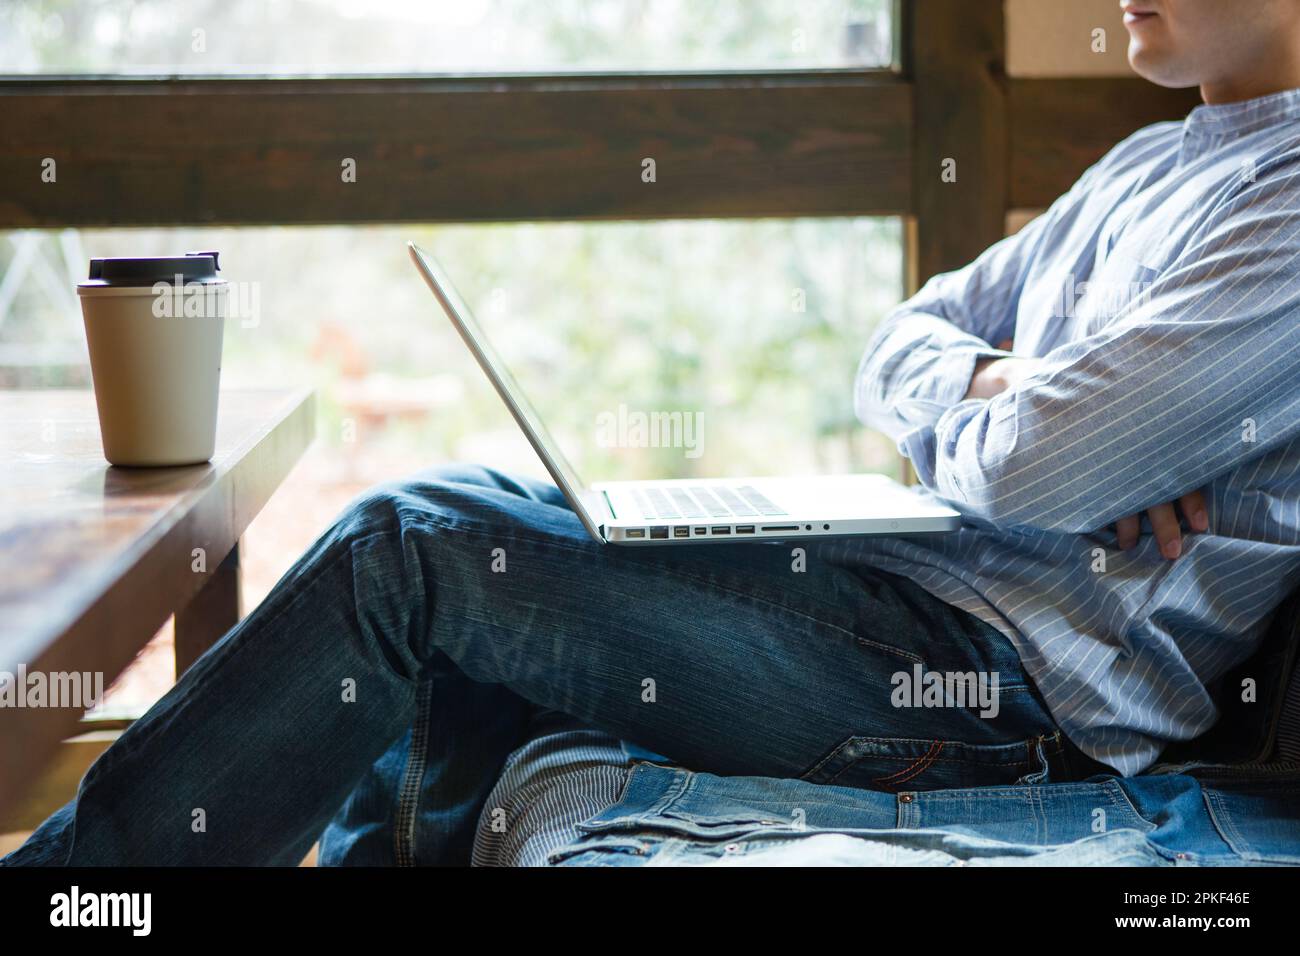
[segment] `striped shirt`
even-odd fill
[[[1300,89],[1239,103],[1197,106],[1185,121],[1148,126],[1118,145],[1039,218],[959,271],[936,277],[885,319],[867,346],[854,389],[859,417],[895,440],[927,491],[963,513],[963,527],[952,535],[859,539],[825,546],[839,560],[858,561],[909,577],[944,601],[967,610],[1009,635],[1060,727],[1084,752],[1128,776],[1151,765],[1167,742],[1193,738],[1215,723],[1214,680],[1257,648],[1271,613],[1300,580]],[[1145,520],[1138,548],[1120,551],[1111,523],[1199,488],[1207,491],[1210,531],[1184,537],[1182,557],[1164,560]],[[975,364],[980,357],[1005,355],[989,345],[1010,338],[1016,354],[1041,358],[1041,368],[992,400],[963,400]]]

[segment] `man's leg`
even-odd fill
[[[463,697],[464,686],[445,680],[437,691],[426,683],[419,694],[427,713],[374,765],[322,836],[320,862],[332,864],[438,864],[467,862],[479,809],[489,789],[497,785],[505,739],[520,741],[521,721],[541,708],[510,706],[511,692],[499,685],[473,685],[474,697]],[[836,758],[818,765],[816,778],[846,783],[849,776],[873,778],[872,785],[923,790],[965,777],[977,782],[1005,782],[1020,775],[1015,759],[1001,765],[1006,748],[989,747],[983,768],[966,762],[959,748],[936,761],[929,761],[932,740],[849,745]],[[563,507],[563,497],[551,484],[520,482],[481,468],[440,469],[442,480],[507,490]],[[1002,688],[1008,700],[1023,699],[1014,719],[1023,720],[1038,707],[1013,651],[999,635],[977,623],[975,627],[991,633],[975,634],[971,648],[980,648],[987,639],[1003,656]],[[965,615],[943,608],[927,635],[937,647],[943,644],[947,617],[959,626],[970,623]],[[934,603],[913,586],[897,581],[919,604]],[[986,674],[999,668],[995,655],[979,661]],[[1022,754],[1025,770],[1032,772],[1031,754]],[[829,569],[815,564],[807,572],[816,575]],[[912,773],[917,766],[927,767],[923,774]],[[926,725],[924,720],[916,722],[917,733]],[[472,730],[458,733],[457,725]],[[873,765],[876,773],[864,774]]]
[[[451,666],[423,680],[417,690],[417,708],[410,728],[368,770],[321,835],[317,865],[403,866],[469,865],[477,820],[485,798],[497,782],[503,761],[527,738],[530,717],[538,709],[502,685],[479,683],[465,679]]]
[[[482,484],[428,479],[379,490],[361,499],[307,554],[262,605],[187,673],[184,679],[91,768],[81,788],[72,831],[71,862],[295,862],[367,768],[412,724],[420,681],[497,683],[532,703],[562,711],[704,771],[824,778],[825,769],[862,758],[917,760],[892,748],[928,740],[940,746],[925,766],[1021,753],[1055,729],[1025,680],[1009,646],[985,626],[898,579],[812,563],[805,572],[782,545],[735,545],[653,549],[606,548],[591,541],[573,514],[536,486],[494,477]],[[892,676],[916,665],[928,670],[998,673],[1003,692],[997,717],[982,719],[968,708],[909,709],[891,704]],[[464,747],[475,731],[468,726],[455,746]]]

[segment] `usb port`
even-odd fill
[[[690,527],[680,526],[678,527],[674,527],[673,532],[673,536],[676,538],[687,538],[690,534]]]
[[[645,533],[644,529],[628,529],[625,535],[629,538],[645,538]]]
[[[669,530],[667,526],[656,526],[650,528],[650,538],[655,539],[665,539],[669,537]]]
[[[751,526],[737,526],[735,530],[737,534],[751,534],[755,533],[755,526],[749,525]]]
[[[712,535],[729,535],[731,532],[731,528],[727,526],[712,526]]]

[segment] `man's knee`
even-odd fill
[[[501,487],[504,477],[500,472],[478,464],[455,462],[450,462],[422,469],[400,484],[413,485],[438,484],[452,484],[485,487]]]
[[[478,526],[503,524],[510,522],[513,499],[503,496],[502,492],[514,493],[508,477],[482,466],[459,464],[447,464],[421,471],[409,477],[377,485],[365,491],[350,503],[339,520],[339,525],[344,534],[354,539],[381,532],[393,532],[399,535],[412,529],[446,527],[468,524]]]
[[[386,642],[398,635],[426,634],[431,575],[454,572],[464,559],[465,543],[461,536],[447,532],[462,523],[477,507],[473,497],[482,493],[468,486],[428,475],[383,483],[366,490],[351,502],[339,519],[333,531],[351,566],[352,597],[364,635]],[[422,660],[426,652],[418,640],[409,647]]]

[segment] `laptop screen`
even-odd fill
[[[586,487],[542,422],[536,411],[443,270],[429,254],[413,243],[407,243],[413,258],[449,317],[502,398],[556,482],[581,514],[580,494]]]

